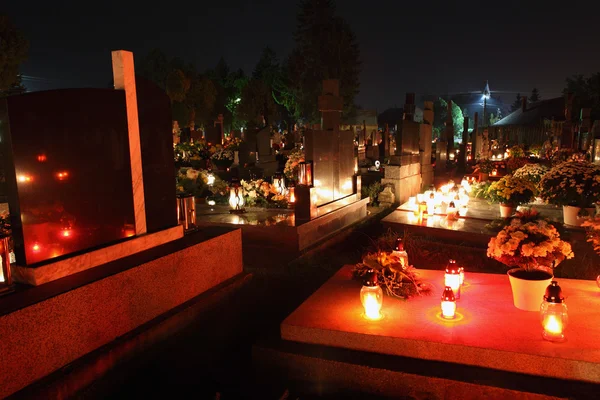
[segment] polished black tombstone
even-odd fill
[[[141,148],[147,229],[149,233],[154,232],[177,225],[175,188],[174,177],[172,123],[170,100],[164,91],[152,82],[136,75],[136,87]]]
[[[17,95],[0,100],[0,134],[10,210],[17,263],[21,265],[31,265],[115,242],[135,234],[125,92],[109,89],[66,89]]]

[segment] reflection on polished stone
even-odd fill
[[[283,209],[246,208],[246,214],[233,214],[229,213],[229,207],[221,205],[211,206],[198,204],[196,210],[197,220],[201,219],[205,222],[240,225],[259,226],[295,226],[295,218],[293,210]]]

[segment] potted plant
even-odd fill
[[[479,174],[479,182],[483,182],[488,180],[490,174],[494,168],[494,164],[490,159],[486,158],[482,159],[481,159],[477,162],[477,166]]]
[[[550,170],[545,164],[536,164],[527,164],[516,170],[513,174],[514,177],[523,179],[528,181],[535,185],[536,189],[536,196],[538,196],[541,190],[540,183],[545,174]],[[540,202],[543,200],[539,197],[535,197],[537,201]]]
[[[509,280],[511,285],[514,305],[519,309],[527,311],[538,311],[546,288],[552,279],[553,275],[553,268],[565,259],[570,259],[574,256],[570,244],[560,239],[559,231],[548,221],[540,217],[536,210],[521,213],[507,221],[506,225],[496,236],[491,238],[488,244],[487,256],[513,268],[508,271]]]
[[[214,152],[211,156],[211,160],[219,170],[227,170],[233,163],[234,159],[234,155],[233,151],[219,146],[217,146]]]
[[[519,205],[527,203],[533,198],[537,190],[534,184],[524,179],[514,177],[513,175],[506,175],[499,180],[492,183],[488,189],[487,196],[490,201],[494,203],[499,203],[501,217],[506,218],[511,216],[515,208]]]
[[[540,183],[541,190],[540,195],[542,199],[550,203],[563,207],[563,211],[564,223],[567,225],[580,226],[583,221],[579,216],[583,208],[587,208],[587,214],[592,216],[595,212],[595,204],[600,198],[600,166],[591,163],[586,161],[566,161],[555,166],[548,171],[544,176]]]

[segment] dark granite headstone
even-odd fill
[[[270,128],[266,127],[257,132],[257,148],[259,155],[271,155],[270,132]]]
[[[206,127],[205,132],[206,137],[205,138],[208,144],[209,143],[213,145],[220,144],[221,144],[221,131],[219,125],[215,126],[210,126]]]
[[[129,154],[127,117],[124,92],[110,89],[68,89],[23,94],[0,100],[0,140],[3,150],[16,260],[19,265],[32,265],[87,249],[105,245],[127,237],[134,222],[133,200]],[[171,149],[171,122],[166,121],[165,139]]]
[[[173,183],[173,147],[171,141],[171,110],[169,96],[153,83],[140,77],[136,77],[136,87],[138,103],[138,114],[140,133],[146,216],[147,232],[150,233],[177,225],[176,211],[176,201]]]

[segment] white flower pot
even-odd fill
[[[513,214],[515,207],[511,205],[501,204],[499,205],[501,217],[503,218],[507,218],[513,215]]]
[[[523,270],[520,268],[515,268],[508,271],[508,274],[513,296],[513,302],[516,308],[526,311],[534,311],[539,312],[541,303],[542,303],[546,288],[550,283],[553,277],[551,274],[539,271],[540,275],[545,274],[549,277],[546,279],[534,280],[523,279],[512,275],[515,273]]]
[[[575,226],[580,226],[583,221],[583,219],[578,219],[578,214],[581,209],[580,207],[567,206],[563,206],[563,214],[564,222],[566,225]]]

